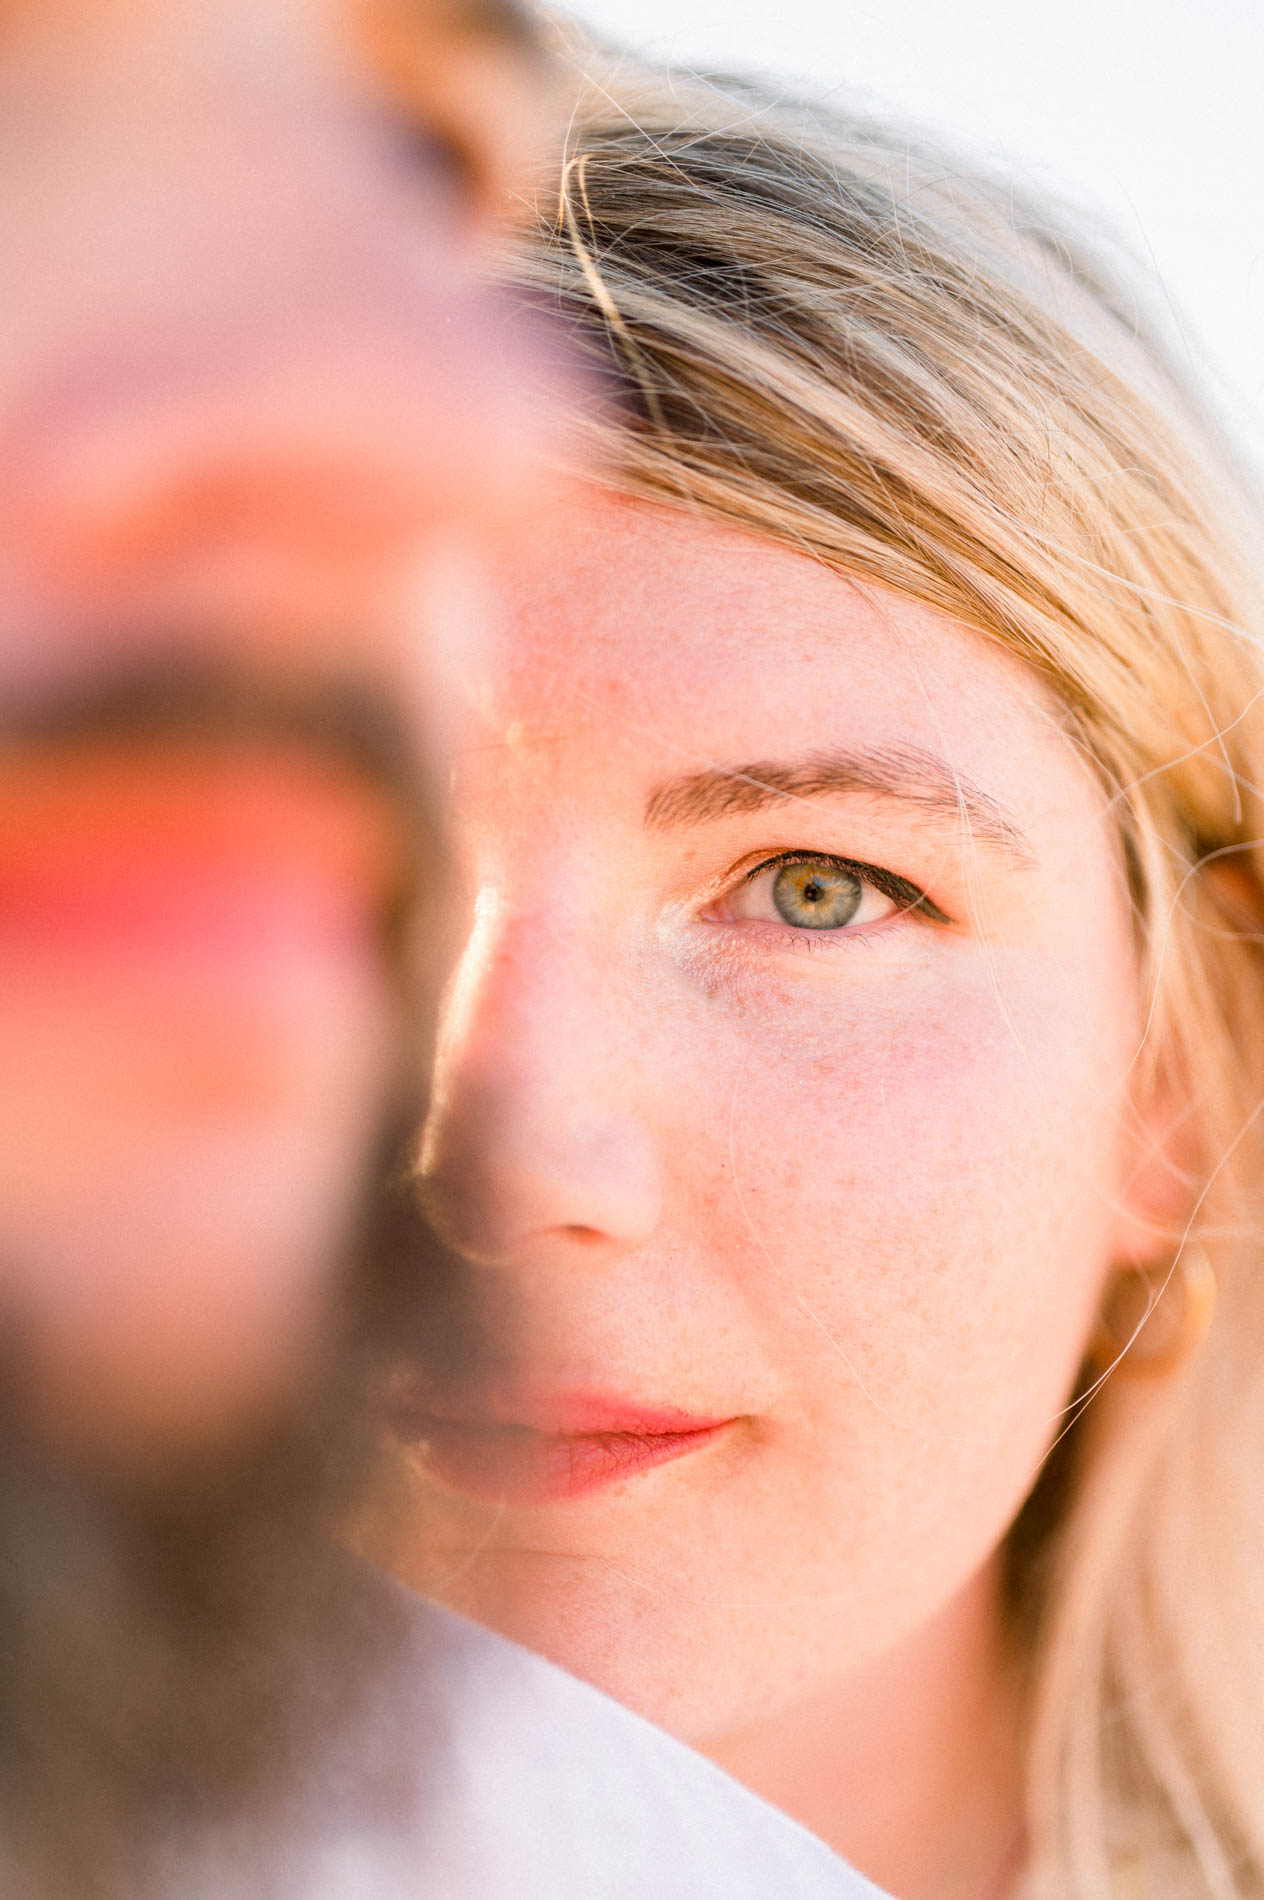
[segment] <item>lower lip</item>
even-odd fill
[[[609,1430],[570,1434],[541,1432],[525,1427],[460,1423],[420,1413],[396,1413],[392,1419],[393,1429],[429,1475],[447,1487],[476,1497],[508,1504],[548,1503],[579,1498],[616,1485],[704,1448],[726,1431],[731,1421],[703,1424],[695,1428],[663,1431]]]

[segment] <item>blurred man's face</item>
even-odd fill
[[[508,403],[483,380],[478,325],[460,282],[468,207],[458,159],[441,163],[398,105],[376,96],[330,6],[157,0],[152,5],[65,5],[12,23],[0,83],[0,238],[6,319],[0,358],[0,1066],[11,1081],[0,1098],[0,1302],[39,1431],[61,1445],[142,1458],[231,1431],[310,1363],[398,1057],[401,966],[395,921],[418,870],[416,791],[455,577],[468,580],[487,500],[513,464]]]
[[[526,426],[511,396],[514,359],[462,282],[479,183],[499,166],[470,116],[482,56],[509,123],[517,49],[491,25],[407,4],[342,9],[318,0],[46,0],[0,11],[0,804],[0,1508],[7,1515],[0,1620],[45,1630],[3,1692],[22,1764],[59,1764],[92,1696],[123,1727],[127,1753],[169,1751],[171,1721],[198,1703],[120,1579],[130,1565],[164,1614],[147,1555],[160,1545],[180,1613],[210,1614],[188,1579],[278,1517],[272,1455],[338,1358],[366,1279],[354,1266],[389,1145],[410,1094],[426,982],[416,923],[435,860],[424,817],[447,651],[477,600],[480,540],[517,483]],[[225,1627],[253,1608],[254,1572],[211,1595]],[[83,1742],[87,1779],[112,1747],[108,1721],[99,1749]],[[369,47],[391,82],[376,91]],[[130,1714],[114,1692],[140,1684]],[[203,1673],[220,1658],[200,1639]]]

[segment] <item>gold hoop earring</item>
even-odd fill
[[[1201,1247],[1188,1242],[1168,1269],[1120,1268],[1107,1288],[1089,1346],[1089,1358],[1100,1373],[1117,1370],[1138,1377],[1161,1377],[1175,1370],[1192,1356],[1211,1327],[1219,1292],[1212,1265]]]

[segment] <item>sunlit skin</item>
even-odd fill
[[[991,1892],[1018,1850],[1017,1700],[1007,1672],[996,1601],[997,1548],[1059,1427],[1110,1265],[1145,1254],[1154,1210],[1138,1144],[1148,1107],[1129,1094],[1138,1027],[1127,892],[1106,802],[1043,688],[1015,659],[935,613],[756,538],[593,491],[575,497],[517,551],[505,639],[468,678],[469,727],[454,779],[452,820],[466,936],[447,994],[422,1159],[426,1206],[453,1255],[454,1311],[479,1371],[413,1374],[411,1405],[448,1423],[401,1433],[397,1464],[416,1504],[410,1535],[386,1551],[402,1574],[586,1677],[701,1748],[911,1900]],[[494,1458],[499,1434],[599,1457],[604,1402],[652,1446],[655,1407],[726,1424],[671,1455],[560,1492],[523,1486],[513,1461],[499,1499],[444,1451],[454,1427]]]

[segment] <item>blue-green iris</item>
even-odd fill
[[[783,866],[773,882],[772,895],[779,914],[789,924],[808,929],[835,929],[851,921],[861,904],[865,888],[856,876],[844,869],[820,860],[808,860]]]

